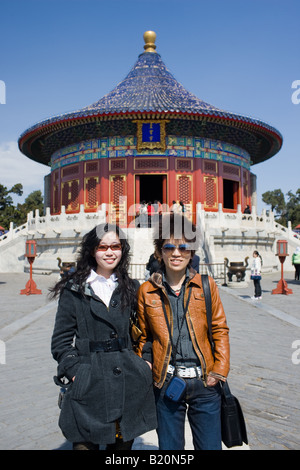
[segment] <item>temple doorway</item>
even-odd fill
[[[223,208],[226,209],[237,209],[238,199],[238,192],[239,186],[238,182],[230,180],[224,179],[223,180]]]
[[[136,203],[141,203],[139,202],[145,201],[146,203],[150,202],[154,203],[156,200],[162,203],[166,203],[166,175],[150,174],[145,175],[136,175]]]

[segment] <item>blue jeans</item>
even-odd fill
[[[185,379],[187,386],[185,395],[179,403],[173,402],[164,396],[165,391],[169,383],[170,378],[169,374],[161,390],[155,388],[158,425],[157,431],[160,450],[184,450],[185,440],[184,441],[185,418],[187,414],[192,433],[194,448],[196,450],[221,450],[221,422],[220,418],[221,406],[221,398],[219,385],[212,387],[205,387],[201,379],[194,378],[190,379]]]

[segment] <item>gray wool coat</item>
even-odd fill
[[[85,441],[103,445],[115,442],[116,430],[116,421],[118,421],[123,440],[127,441],[156,428],[156,414],[151,370],[146,362],[136,355],[132,348],[129,331],[130,308],[122,309],[120,292],[117,286],[110,300],[109,308],[96,296],[87,284],[85,288],[85,295],[80,294],[76,285],[69,281],[60,297],[51,344],[52,354],[58,365],[56,381],[66,377],[70,382],[63,400],[59,421],[59,425],[64,436],[71,442],[80,442]],[[122,345],[119,350],[110,350],[110,341],[116,338],[122,338]],[[93,346],[108,341],[106,350],[95,351]]]

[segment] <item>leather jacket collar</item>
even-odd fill
[[[149,288],[149,292],[153,291],[151,290],[156,290],[157,288],[164,289],[163,280],[163,273],[161,272],[157,272],[153,273],[149,279],[149,280],[153,286],[153,289]],[[197,280],[197,275],[195,279],[195,276],[197,273],[194,269],[190,267],[188,270],[187,274],[188,278],[187,285],[188,285],[192,282],[201,288],[202,287],[201,283]]]

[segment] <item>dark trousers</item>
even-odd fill
[[[254,280],[253,283],[254,281],[255,297],[261,297],[262,293],[260,282],[260,280]]]
[[[300,280],[299,277],[300,279],[300,264],[296,264],[294,265],[295,269],[295,280]]]
[[[187,386],[185,397],[178,403],[172,401],[165,397],[165,391],[169,383],[170,378],[168,375],[162,389],[155,389],[158,424],[157,432],[158,436],[160,450],[184,450],[185,438],[185,420],[187,415],[191,428],[195,450],[222,450],[221,437],[221,397],[219,385],[212,387],[204,387],[202,380],[194,378],[185,379]]]

